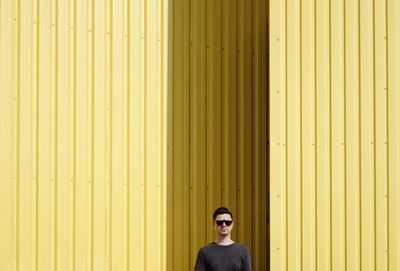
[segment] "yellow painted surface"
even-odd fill
[[[236,1],[222,0],[197,1],[193,0],[173,0],[173,87],[172,172],[170,181],[172,207],[168,209],[171,220],[168,256],[172,270],[180,271],[193,269],[199,248],[213,241],[215,237],[212,225],[212,213],[217,207],[226,206],[233,211],[235,224],[232,238],[250,248],[254,270],[266,270],[267,266],[267,112],[267,0],[240,0]]]
[[[168,35],[170,2],[160,0],[100,0],[96,1],[58,0],[13,1],[8,0],[0,2],[0,140],[1,148],[0,183],[0,270],[166,270],[167,166],[167,111],[169,78],[168,57],[170,49]]]
[[[283,1],[270,1],[269,10],[270,81],[269,90],[270,172],[270,250],[271,270],[400,270],[400,173],[399,169],[400,153],[400,76],[400,55],[398,49],[400,45],[399,1],[393,0],[340,1],[330,0],[287,0]]]

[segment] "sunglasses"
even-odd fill
[[[217,220],[215,221],[218,226],[222,226],[223,224],[224,222],[225,224],[225,225],[229,227],[232,223],[232,221],[230,220]]]

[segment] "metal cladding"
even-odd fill
[[[338,1],[328,0],[287,0],[283,1],[270,1],[270,86],[269,90],[270,104],[269,118],[270,140],[270,171],[271,270],[400,270],[400,76],[400,38],[399,1],[357,0]]]

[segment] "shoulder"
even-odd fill
[[[237,248],[243,250],[248,250],[248,248],[246,246],[239,243],[234,243]]]
[[[249,250],[246,246],[239,243],[235,243],[234,246],[235,244],[235,249],[239,251],[244,254],[249,254]]]
[[[214,249],[213,248],[217,245],[215,243],[211,243],[209,244],[208,244],[204,246],[199,249],[199,254],[205,254],[210,251]]]
[[[206,253],[208,251],[214,248],[216,245],[215,243],[212,243],[208,244],[200,248],[199,251],[200,252]]]

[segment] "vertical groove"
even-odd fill
[[[55,0],[55,59],[55,96],[54,100],[55,104],[54,106],[55,110],[54,115],[55,113],[54,120],[55,118],[54,125],[54,140],[55,144],[54,157],[54,187],[55,195],[54,202],[55,200],[54,215],[54,258],[55,256],[54,263],[54,270],[57,270],[57,255],[58,251],[57,246],[57,233],[58,235],[57,226],[58,226],[57,221],[58,214],[57,210],[58,206],[58,196],[57,198],[58,190],[58,91],[59,93],[58,84],[58,65],[59,61],[58,56],[58,33],[59,29],[58,22],[58,7],[59,3],[58,0]]]
[[[251,93],[250,97],[251,103],[250,111],[251,119],[251,127],[250,129],[251,133],[249,137],[251,141],[250,146],[250,159],[251,163],[250,170],[251,174],[250,193],[251,201],[250,205],[251,207],[251,216],[250,220],[253,225],[254,221],[254,203],[252,199],[253,197],[254,182],[255,174],[253,169],[254,155],[254,128],[255,124],[254,121],[254,91],[255,86],[254,79],[254,70],[255,72],[253,55],[254,47],[254,22],[253,18],[254,14],[254,2],[257,0],[252,0],[250,8],[251,10],[251,17],[250,21],[251,29],[251,43],[250,41],[251,47],[250,49],[251,53],[251,77],[250,75],[251,87],[250,89]],[[256,251],[254,250],[255,244],[254,235],[251,235],[252,247],[252,251]]]
[[[112,255],[112,217],[113,213],[112,211],[113,199],[112,195],[113,189],[113,162],[112,160],[113,146],[112,142],[113,138],[112,134],[113,128],[113,94],[112,96],[113,88],[113,84],[112,86],[113,80],[113,0],[109,0],[110,2],[110,17],[109,15],[110,21],[110,27],[109,31],[110,35],[109,63],[110,68],[109,69],[109,94],[108,92],[109,98],[109,139],[108,137],[109,143],[109,176],[109,222],[108,220],[109,226],[109,267],[111,271],[112,269],[113,260]]]
[[[143,81],[144,88],[143,92],[144,98],[143,102],[144,110],[144,134],[143,138],[144,144],[144,159],[143,157],[144,165],[144,178],[143,182],[144,192],[144,271],[151,271],[147,269],[148,263],[147,264],[148,253],[147,248],[148,250],[147,237],[148,239],[147,214],[147,156],[147,132],[148,134],[147,126],[148,128],[147,121],[147,108],[148,110],[147,101],[147,58],[146,60],[147,52],[147,37],[148,39],[147,30],[147,1],[143,1],[144,9],[144,13],[143,11],[144,16],[143,20],[144,26],[144,53],[143,51],[144,57],[144,68],[143,66],[144,74],[144,83]]]
[[[315,219],[314,223],[315,233],[315,268],[317,271],[318,265],[318,238],[317,231],[318,227],[317,222],[318,213],[317,200],[318,202],[317,193],[318,184],[317,179],[317,166],[318,162],[317,155],[317,77],[318,73],[317,64],[317,11],[317,0],[314,0],[314,67],[315,71],[314,80],[314,133],[314,157],[315,161],[314,176],[314,190],[315,194],[314,199],[314,207]]]
[[[77,131],[76,122],[76,114],[77,84],[77,42],[76,38],[77,34],[77,0],[72,0],[74,1],[73,18],[73,26],[74,24],[73,33],[73,41],[74,39],[73,50],[73,258],[73,267],[75,270],[76,264],[76,166],[77,162],[76,161],[77,150],[76,129]]]
[[[343,41],[343,66],[344,64],[343,71],[343,79],[344,77],[343,86],[344,110],[343,123],[344,121],[344,202],[344,223],[345,227],[344,234],[345,244],[344,251],[345,270],[347,270],[347,117],[346,119],[347,111],[347,105],[346,90],[347,92],[346,83],[346,78],[347,78],[346,74],[347,70],[346,59],[346,0],[343,0],[343,36],[344,34]]]
[[[284,146],[286,146],[288,139],[288,111],[287,113],[288,107],[288,86],[287,88],[288,80],[288,74],[287,76],[288,68],[287,69],[288,61],[288,40],[287,42],[288,36],[287,26],[288,22],[287,15],[288,11],[287,4],[287,0],[285,0],[285,140],[282,147],[285,148],[285,217],[286,215],[285,223],[286,249],[285,247],[286,269],[288,271],[288,263],[289,265],[288,256],[288,201],[288,148]]]
[[[126,246],[127,250],[127,271],[131,270],[130,269],[130,224],[130,177],[131,173],[130,168],[130,145],[131,147],[130,140],[130,98],[131,100],[130,91],[130,41],[131,37],[130,24],[130,1],[128,0],[127,3],[127,31],[126,29],[127,35],[127,60],[128,58],[127,65],[127,79],[126,77],[127,83],[127,124],[126,122],[127,128],[127,157],[126,155],[127,161],[127,242]],[[92,0],[93,2],[96,0]]]
[[[332,0],[329,0],[329,23],[328,21],[329,27],[329,194],[330,192],[329,199],[329,206],[330,210],[329,215],[329,236],[330,244],[329,251],[330,255],[329,262],[330,270],[332,270],[332,213],[332,177],[333,179],[332,170]]]
[[[206,49],[209,48],[209,42],[207,32],[208,28],[207,27],[207,4],[207,0],[205,2],[205,43],[206,47],[205,54],[205,65],[204,63],[205,71],[204,76],[205,80],[204,87],[205,85],[204,101],[205,115],[204,119],[205,119],[204,131],[205,139],[205,144],[204,153],[205,161],[207,160],[208,154],[207,149],[208,143],[207,139],[208,137],[207,120],[208,122],[207,113],[207,103],[208,82],[207,71],[208,65],[207,56],[209,52],[210,51]],[[209,202],[209,199],[207,198],[208,184],[208,171],[207,162],[204,163],[205,175],[204,173],[205,179],[205,192],[204,199],[205,197],[205,202]],[[208,214],[207,216],[207,211],[204,212],[205,216],[204,218],[205,226],[204,228],[205,230],[204,234],[205,238],[206,243],[207,241],[207,228],[208,224],[205,222],[209,221],[207,220]],[[207,210],[206,206],[204,210]]]
[[[94,163],[95,156],[94,149],[95,135],[94,137],[95,129],[95,119],[94,115],[95,109],[94,110],[95,104],[95,69],[96,71],[95,62],[95,38],[96,34],[95,29],[96,29],[95,24],[95,0],[91,0],[92,4],[91,5],[92,9],[91,20],[92,18],[91,27],[91,47],[92,45],[91,52],[92,52],[91,63],[92,68],[91,69],[92,74],[91,75],[91,87],[92,85],[91,94],[91,181],[91,225],[91,242],[90,246],[91,246],[90,252],[91,250],[90,261],[91,271],[94,271],[94,202],[95,190],[94,185],[95,181],[94,179],[95,173],[94,168],[95,161]]]
[[[300,150],[300,189],[300,270],[303,271],[303,212],[303,158],[303,101],[303,73],[302,69],[303,59],[303,51],[302,40],[303,36],[302,27],[302,0],[299,0],[299,22],[300,44],[299,54],[300,60],[299,66],[300,70],[300,76],[299,74],[300,80],[300,142],[299,146]]]
[[[15,218],[16,224],[15,223],[16,231],[16,253],[15,257],[16,265],[16,270],[19,270],[19,265],[20,259],[19,254],[19,242],[20,236],[19,227],[19,223],[20,203],[19,205],[20,197],[20,124],[20,99],[21,101],[20,94],[20,49],[21,45],[20,38],[21,33],[20,29],[21,21],[20,14],[20,10],[21,0],[18,0],[17,5],[17,39],[16,66],[17,64],[16,85],[16,119],[17,117],[16,126],[16,165],[15,182],[16,188],[15,186],[16,192],[16,220]]]
[[[192,211],[193,207],[192,198],[194,198],[193,193],[193,186],[192,165],[191,148],[192,135],[191,118],[193,117],[192,110],[193,107],[192,102],[192,97],[191,93],[192,89],[192,68],[191,70],[192,54],[191,56],[193,43],[192,36],[192,0],[188,0],[189,10],[189,18],[188,22],[189,28],[189,36],[188,40],[189,46],[189,55],[188,62],[189,60],[188,69],[189,78],[188,95],[188,104],[189,108],[188,113],[189,114],[188,121],[188,128],[189,132],[188,139],[188,148],[189,170],[189,228],[189,254],[189,265],[193,257],[192,253],[193,237],[192,239],[193,233],[193,222]]]
[[[220,172],[221,176],[219,182],[220,182],[221,192],[220,190],[221,197],[221,201],[220,205],[222,205],[224,197],[223,192],[223,185],[224,171],[222,170],[223,160],[223,138],[224,133],[223,124],[223,115],[224,109],[223,104],[224,106],[223,99],[223,88],[224,84],[223,75],[223,70],[224,70],[222,49],[224,45],[223,43],[223,39],[224,23],[223,16],[224,4],[223,6],[224,1],[223,0],[219,0],[221,3],[220,17],[221,33],[220,31],[221,37],[221,48],[217,48],[221,51],[220,58],[221,68],[220,85],[221,83],[220,91],[221,95],[220,104],[221,128],[221,132],[220,136],[221,140],[220,148],[221,166]]]
[[[147,169],[147,126],[147,107],[148,109],[147,102],[147,58],[146,60],[147,52],[147,1],[143,1],[144,16],[143,20],[144,26],[144,47],[143,51],[144,57],[143,69],[144,73],[144,80],[143,84],[144,86],[143,92],[144,122],[144,129],[143,133],[144,149],[143,165],[144,169],[143,171],[144,177],[143,181],[144,193],[144,225],[144,270],[149,271],[147,268],[147,259],[148,255],[147,246],[148,248],[147,239],[148,232],[147,227]]]
[[[358,150],[359,162],[358,169],[358,192],[359,196],[358,200],[359,208],[359,250],[359,256],[360,254],[359,263],[359,267],[361,271],[362,265],[362,190],[361,186],[362,172],[362,154],[361,156],[362,148],[361,144],[362,138],[361,130],[362,122],[361,124],[362,119],[361,112],[361,82],[361,19],[361,15],[360,6],[361,2],[362,1],[358,0],[358,56]]]
[[[373,56],[372,60],[373,74],[372,81],[373,79],[373,131],[374,153],[374,208],[373,212],[374,226],[374,270],[377,270],[377,248],[376,250],[377,242],[377,220],[376,209],[377,211],[376,205],[377,201],[376,200],[376,192],[377,184],[376,186],[377,172],[376,174],[377,169],[376,160],[377,162],[376,155],[377,144],[376,131],[376,69],[375,65],[376,59],[376,31],[375,10],[376,4],[375,0],[372,0],[373,4],[372,13],[373,27],[372,31],[373,41],[372,45],[373,47]]]
[[[110,131],[109,133],[110,127],[109,128],[110,120],[110,88],[111,84],[108,72],[109,68],[110,57],[109,55],[110,49],[106,47],[110,45],[110,40],[111,31],[107,20],[109,20],[108,15],[109,11],[107,6],[111,1],[104,0],[104,26],[105,32],[104,59],[104,66],[105,71],[104,78],[104,85],[105,89],[104,94],[104,99],[106,112],[104,117],[105,127],[106,128],[105,135],[105,173],[106,177],[105,190],[105,214],[104,218],[105,236],[105,270],[111,271],[110,262],[110,228],[109,218],[110,210],[110,176],[111,178],[109,162],[110,158]]]
[[[39,41],[39,37],[40,27],[39,29],[40,21],[39,12],[40,4],[40,0],[36,0],[36,53],[36,67],[35,65],[36,71],[36,81],[35,90],[36,98],[35,103],[36,101],[35,110],[36,108],[35,117],[36,118],[35,125],[36,123],[35,130],[35,141],[36,139],[35,146],[36,144],[35,151],[35,195],[35,271],[38,271],[38,263],[39,255],[38,251],[39,245],[38,246],[39,234],[38,228],[39,224],[38,220],[39,216],[38,206],[39,194],[39,182],[38,178],[39,174],[39,128],[38,130],[39,124],[39,99],[40,95],[39,86],[39,74],[40,76],[39,61],[40,54],[39,45],[40,45]]]
[[[389,221],[389,214],[390,216],[389,207],[390,209],[389,202],[389,184],[390,186],[389,177],[390,179],[389,170],[389,114],[389,98],[388,94],[389,90],[389,63],[388,65],[389,60],[388,33],[388,0],[385,0],[385,31],[386,53],[386,169],[387,173],[386,188],[386,194],[385,196],[387,209],[386,207],[387,221],[386,220],[387,229],[387,234],[386,232],[387,238],[386,250],[387,258],[387,270],[389,270],[390,266],[389,262],[390,258],[389,249],[390,245],[389,232],[390,228]]]
[[[36,125],[35,129],[36,137],[36,143],[35,156],[36,160],[35,168],[36,172],[35,179],[36,190],[35,199],[35,271],[39,271],[39,187],[39,127],[39,99],[40,95],[39,86],[40,65],[39,61],[40,53],[39,47],[40,29],[39,24],[40,26],[40,0],[36,0],[36,64],[36,91],[36,113],[35,111]]]

